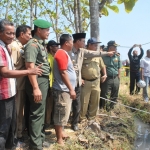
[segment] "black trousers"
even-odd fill
[[[140,79],[140,72],[130,72],[130,93],[131,95],[134,94],[134,89],[135,85]],[[137,95],[140,91],[140,88],[136,85],[135,95],[136,93]]]
[[[107,112],[108,111],[112,109],[113,109],[115,104],[111,102],[110,102],[105,103],[107,102],[103,99],[102,98],[108,99],[107,98],[115,102],[117,101],[118,95],[119,90],[120,80],[117,75],[115,78],[109,77],[108,76],[104,83],[101,83],[101,92],[100,96],[102,97],[100,100],[99,106],[100,108],[101,109],[106,107]]]
[[[5,148],[10,149],[15,145],[14,142],[14,138],[16,122],[16,118],[15,105],[15,97],[11,97],[11,98],[3,100],[0,100],[0,150],[5,150]]]
[[[72,125],[74,125],[78,124],[79,120],[79,115],[81,108],[80,96],[81,88],[82,87],[78,86],[75,88],[76,95],[76,99],[74,101],[73,99],[72,106],[73,115],[72,118]]]

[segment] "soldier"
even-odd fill
[[[120,69],[121,67],[120,56],[117,54],[113,55],[112,57],[108,56],[104,56],[102,57],[105,65],[106,65],[107,77],[107,78],[104,83],[101,84],[101,97],[106,98],[107,100],[109,90],[110,92],[110,99],[115,102],[117,101],[118,94],[119,90],[120,78]],[[119,46],[114,42],[116,41],[109,41],[107,45],[107,50],[108,52],[112,51],[116,51],[117,50],[117,46]],[[106,106],[106,110],[108,111],[114,107],[114,103],[111,102],[111,103]],[[105,106],[105,101],[104,99],[100,99],[101,103],[100,101],[100,108],[104,108]]]
[[[52,86],[54,81],[53,72],[53,66],[54,56],[57,51],[59,47],[57,47],[61,44],[55,42],[54,40],[50,40],[47,45],[48,58],[48,62],[50,63],[51,70],[52,70],[49,76],[50,80],[50,87],[49,92],[47,96],[47,99],[46,112],[45,125],[46,123],[45,128],[46,128],[51,124],[49,123],[53,123],[52,115],[53,103],[52,90]]]
[[[106,72],[106,68],[103,61],[101,57],[95,57],[91,58],[84,58],[84,59],[81,72],[82,78],[84,83],[81,88],[81,106],[80,117],[80,121],[81,121],[87,117],[89,121],[95,118],[99,104],[100,88],[100,71],[102,71],[103,75],[101,78],[102,79],[101,82],[103,82],[106,80],[107,76]],[[95,38],[92,38],[88,40],[87,45],[87,49],[94,51],[96,51],[99,43]]]
[[[36,149],[41,150],[43,146],[44,147],[48,147],[49,145],[48,143],[44,141],[45,137],[43,130],[45,115],[46,99],[49,86],[49,79],[50,67],[47,58],[47,51],[45,45],[44,40],[48,38],[49,34],[49,29],[51,25],[52,24],[42,19],[38,19],[34,21],[34,36],[28,43],[25,48],[25,58],[26,68],[31,69],[29,68],[34,68],[36,64],[37,65],[42,63],[43,64],[42,68],[43,72],[42,76],[31,76],[29,75],[26,81],[26,91],[29,98],[30,103],[29,124],[30,142],[29,149]]]
[[[10,45],[12,53],[13,62],[16,70],[21,70],[25,69],[24,52],[23,46],[30,40],[31,36],[31,27],[30,27],[26,25],[20,25],[22,26],[18,26],[16,30],[16,40],[13,41]],[[26,98],[25,87],[25,77],[21,77],[16,79],[17,85],[16,90],[17,88],[16,101],[16,106],[17,118],[16,135],[15,135],[18,140],[21,141],[23,140],[22,133],[25,127],[24,120],[24,107]]]
[[[69,52],[69,54],[73,63],[75,71],[76,71],[77,79],[75,91],[76,91],[76,99],[73,101],[72,106],[73,112],[72,121],[72,125],[71,125],[73,130],[76,131],[78,130],[78,125],[80,109],[81,106],[80,101],[80,91],[82,83],[81,72],[82,65],[84,57],[89,58],[96,57],[100,57],[106,55],[112,56],[115,53],[113,52],[106,52],[94,51],[90,51],[86,49],[84,49],[85,47],[85,40],[86,34],[84,33],[75,33],[77,34],[73,34],[74,43],[73,48],[71,52]]]

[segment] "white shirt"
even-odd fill
[[[150,58],[148,58],[147,56],[145,57],[141,60],[140,67],[144,69],[144,71],[143,75],[149,77],[150,77]]]

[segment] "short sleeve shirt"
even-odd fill
[[[111,76],[112,77],[118,75],[118,69],[122,68],[121,67],[120,56],[115,55],[111,57],[107,56],[104,56],[102,57],[105,65],[106,67],[107,76]]]
[[[16,82],[14,78],[5,78],[0,75],[0,100],[5,100],[12,97],[16,94]],[[13,64],[10,56],[8,52],[4,43],[0,40],[0,67],[8,67],[9,70],[13,70]]]
[[[50,66],[47,58],[47,54],[46,47],[45,47],[41,44],[43,44],[43,39],[42,41],[39,37],[35,36],[34,37],[34,38],[30,40],[27,44],[24,49],[25,51],[25,62],[28,62],[33,63],[37,66],[41,64],[43,64],[41,68],[43,70],[43,74],[41,75],[48,76],[49,76],[50,70]]]

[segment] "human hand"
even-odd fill
[[[42,94],[39,88],[40,87],[33,89],[33,94],[35,103],[39,103],[42,99]]]
[[[37,75],[41,76],[43,71],[42,72],[41,66],[44,64],[41,64],[36,67],[31,69],[28,69],[29,73],[29,75]]]
[[[70,93],[70,98],[73,100],[77,99],[76,98],[76,92],[73,90],[71,90]]]
[[[83,87],[85,83],[83,79],[82,80],[82,85]]]
[[[110,51],[112,52],[107,52],[107,55],[111,57],[117,52],[115,51]]]
[[[107,77],[105,74],[103,77],[102,75],[100,82],[101,80],[101,83],[105,82],[105,81]]]

